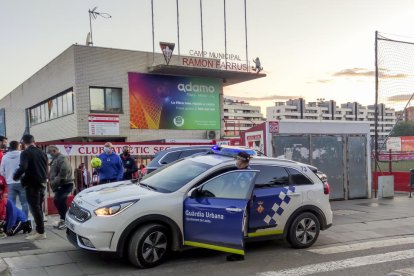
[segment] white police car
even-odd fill
[[[146,268],[156,266],[166,259],[169,251],[179,251],[185,246],[199,247],[239,254],[244,254],[244,242],[267,239],[284,238],[295,248],[305,248],[311,246],[317,239],[320,231],[329,228],[332,223],[332,213],[329,201],[329,185],[318,177],[316,169],[307,165],[290,161],[264,157],[255,157],[250,160],[251,170],[236,170],[234,157],[217,154],[206,154],[186,158],[167,165],[146,176],[138,183],[126,181],[92,187],[83,191],[76,196],[69,209],[66,217],[67,237],[74,245],[84,249],[117,253],[122,256],[127,256],[131,263],[137,266]]]

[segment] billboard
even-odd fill
[[[400,151],[405,152],[414,151],[414,136],[402,136],[400,137],[390,137],[387,139],[386,148],[388,152],[390,150],[395,151]]]
[[[219,96],[221,89],[221,82],[217,79],[182,77],[134,73],[128,72],[130,108],[130,128],[135,129],[168,129],[191,130],[220,130],[220,103]]]

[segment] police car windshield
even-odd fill
[[[195,162],[190,159],[185,159],[174,162],[159,169],[149,174],[142,178],[143,179],[139,182],[143,185],[154,187],[157,191],[162,192],[168,193],[173,192],[179,189],[196,177],[211,168],[213,166],[203,163]]]

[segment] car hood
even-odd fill
[[[125,181],[121,182],[117,182],[108,184],[99,185],[84,190],[76,196],[75,201],[77,203],[80,201],[84,201],[89,204],[93,206],[105,206],[120,202],[123,202],[131,200],[135,200],[152,195],[159,194],[159,193],[137,185],[137,184],[130,181]]]

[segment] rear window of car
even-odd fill
[[[160,158],[159,163],[162,164],[168,164],[179,159],[180,157],[181,152],[180,151],[176,151],[174,152],[170,152],[166,153],[163,157]]]
[[[255,184],[255,185],[259,186],[274,185],[288,185],[289,183],[289,176],[286,170],[282,167],[275,166],[257,165],[253,165],[252,168],[260,171],[256,179]]]
[[[301,185],[312,184],[314,183],[307,177],[297,170],[292,168],[287,168],[288,171],[291,177],[291,184],[297,185]]]
[[[189,150],[184,150],[182,151],[180,157],[178,158],[184,158],[192,155],[198,153],[202,152],[206,152],[210,150],[208,149],[193,149]]]

